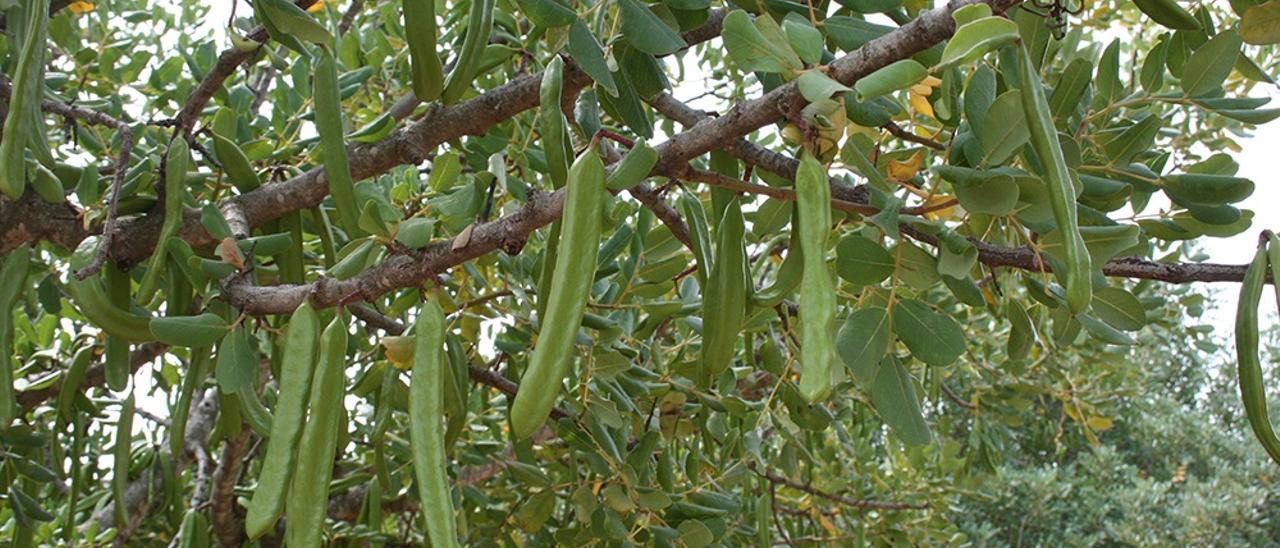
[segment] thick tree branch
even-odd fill
[[[239,436],[225,441],[222,453],[213,476],[212,506],[210,514],[214,532],[221,546],[231,547],[240,546],[243,536],[243,526],[237,514],[234,489],[240,478],[241,472],[252,431],[248,428],[244,428]]]

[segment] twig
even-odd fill
[[[912,503],[879,501],[866,499],[855,499],[837,494],[828,493],[804,484],[799,483],[765,470],[760,470],[756,462],[748,462],[748,467],[759,475],[773,484],[780,485],[798,490],[818,497],[827,499],[853,508],[866,509],[896,510],[919,509],[927,509],[929,505],[924,503],[916,504]]]
[[[957,394],[944,382],[939,382],[941,388],[945,395],[956,404],[968,410],[976,410],[978,406],[963,399]]]
[[[891,121],[882,125],[881,127],[897,138],[922,145],[937,151],[945,151],[946,146],[932,139],[917,135],[906,130],[895,123]]]
[[[118,206],[120,195],[127,169],[128,162],[133,146],[133,138],[132,131],[128,126],[122,125],[118,128],[121,139],[121,151],[114,168],[107,217],[103,225],[103,231],[92,261],[74,274],[78,279],[83,280],[94,275],[100,270],[107,259],[116,234],[115,226],[117,221]]]

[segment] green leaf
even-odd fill
[[[556,499],[554,490],[547,489],[539,492],[526,499],[514,512],[513,517],[517,525],[525,532],[531,534],[537,532],[548,520],[554,511],[556,504]]]
[[[222,240],[233,236],[229,225],[216,205],[212,204],[205,204],[202,209],[201,214],[201,224],[215,239]]]
[[[937,168],[938,174],[945,180],[951,183],[961,205],[969,212],[1003,216],[1013,211],[1019,196],[1019,188],[1012,175],[1001,170],[978,170],[964,167],[944,165]]]
[[[913,386],[913,381],[908,371],[895,357],[891,356],[884,360],[879,369],[870,394],[872,402],[881,417],[898,435],[907,445],[926,445],[933,439],[928,424],[925,420]]]
[[[895,267],[894,257],[883,247],[879,244],[856,234],[850,234],[840,239],[836,247],[837,252],[836,271],[839,277],[854,285],[860,286],[878,284],[893,274]]]
[[[1115,225],[1111,226],[1084,226],[1079,229],[1091,257],[1094,269],[1100,269],[1103,264],[1120,253],[1137,245],[1140,231],[1137,226],[1129,225]],[[1040,241],[1041,251],[1060,261],[1065,261],[1065,254],[1062,239],[1061,232],[1055,229],[1044,236]]]
[[[909,242],[900,243],[899,269],[896,273],[897,277],[911,287],[922,291],[927,290],[940,281],[941,278],[937,271],[937,260],[926,251]]]
[[[1251,180],[1239,177],[1221,175],[1188,173],[1167,175],[1161,179],[1166,193],[1182,202],[1207,206],[1217,206],[1239,202],[1249,197],[1254,192],[1254,184]]]
[[[768,16],[756,18],[754,25],[752,19],[745,11],[736,10],[729,13],[724,19],[722,35],[730,57],[743,71],[754,72],[790,73],[803,69],[803,63],[790,46],[777,24]]]
[[[1030,317],[1025,308],[1017,300],[1009,300],[1007,308],[1007,316],[1010,322],[1010,329],[1006,346],[1006,353],[1011,360],[1024,360],[1029,354],[1035,340],[1035,330]]]
[[[221,316],[211,313],[205,313],[197,316],[182,316],[160,317],[153,318],[150,323],[151,331],[159,341],[170,345],[195,348],[211,346],[224,338],[228,333],[228,325]]]
[[[829,98],[839,93],[849,91],[848,87],[832,79],[825,74],[816,70],[808,70],[801,73],[796,82],[803,97],[810,102],[814,102]]]
[[[1218,89],[1233,69],[1235,59],[1239,54],[1242,42],[1241,38],[1236,32],[1228,30],[1219,33],[1195,51],[1187,61],[1183,69],[1181,85],[1186,97],[1195,97],[1208,94]]]
[[[854,311],[847,319],[837,333],[835,341],[837,353],[854,379],[866,389],[871,388],[876,378],[882,361],[892,342],[892,334],[888,313],[883,307],[869,306]]]
[[[1200,26],[1198,21],[1188,12],[1177,4],[1176,0],[1134,0],[1134,4],[1146,15],[1167,28],[1179,30],[1199,30]]]
[[[1078,314],[1075,318],[1081,323],[1085,330],[1093,337],[1104,343],[1127,346],[1137,344],[1132,338],[1102,321],[1088,314]]]
[[[1146,324],[1145,310],[1140,301],[1129,291],[1115,287],[1108,287],[1094,292],[1092,299],[1092,312],[1109,325],[1117,329],[1125,331],[1140,331]]]
[[[1138,78],[1144,90],[1150,93],[1157,93],[1163,85],[1169,45],[1169,39],[1167,34],[1162,36],[1151,49],[1144,59]]]
[[[1240,26],[1240,35],[1244,42],[1255,45],[1264,45],[1280,43],[1280,0],[1272,0],[1262,4],[1249,7],[1241,17]]]
[[[1236,120],[1250,124],[1260,125],[1265,124],[1280,118],[1280,108],[1272,108],[1270,109],[1258,109],[1254,110],[1240,109],[1231,109],[1213,110],[1214,113]]]
[[[1119,40],[1114,40],[1107,46],[1098,64],[1094,82],[1096,93],[1096,99],[1104,105],[1109,104],[1124,94],[1124,87],[1119,76]]]
[[[233,394],[240,389],[253,386],[257,380],[259,369],[258,357],[254,342],[246,327],[242,325],[226,333],[218,347],[215,374],[218,385],[223,394]]]
[[[951,364],[965,351],[965,335],[956,321],[950,316],[936,311],[924,302],[912,299],[903,299],[892,311],[894,331],[912,353],[914,357],[927,364],[935,366],[943,366]]]
[[[621,31],[631,45],[641,51],[655,55],[664,55],[673,53],[688,46],[679,34],[653,13],[648,7],[636,0],[618,0],[621,14]]]
[[[996,16],[989,16],[965,24],[959,27],[952,38],[948,41],[942,55],[942,59],[934,69],[941,70],[957,65],[975,61],[984,55],[1019,38],[1019,30],[1017,24],[1007,18]]]
[[[320,23],[311,15],[288,0],[260,0],[255,6],[262,10],[264,14],[276,28],[283,32],[309,42],[325,45],[332,43],[332,36],[326,27]]]
[[[911,59],[904,59],[884,67],[858,80],[854,85],[858,100],[862,102],[909,87],[923,80],[928,74],[928,70],[918,62]]]
[[[600,48],[600,42],[595,40],[595,36],[582,20],[576,20],[568,30],[568,53],[579,68],[606,92],[615,97],[618,95],[618,84],[613,82],[613,73],[609,72],[609,64],[604,59],[604,50]]]
[[[825,19],[823,27],[827,35],[839,49],[849,52],[854,51],[870,41],[890,33],[895,28],[841,15]]]
[[[952,16],[957,28],[960,28],[967,24],[993,15],[990,5],[981,2],[963,6],[952,12]]]
[[[1105,149],[1109,157],[1108,165],[1128,165],[1137,154],[1148,150],[1152,147],[1154,140],[1162,126],[1164,121],[1160,116],[1151,115],[1129,127],[1105,144]]]
[[[989,67],[985,65],[979,65],[973,72],[966,87],[964,95],[964,116],[969,122],[970,128],[975,130],[983,126],[985,116],[996,98],[997,85],[995,72]]]
[[[638,140],[635,144],[619,162],[617,166],[609,173],[606,182],[608,188],[614,190],[627,190],[637,185],[647,177],[658,160],[658,153],[643,140]]]
[[[543,27],[552,28],[566,26],[571,24],[578,20],[577,16],[573,9],[555,0],[517,0],[520,11],[535,24]]]
[[[1056,123],[1063,124],[1075,111],[1093,79],[1093,67],[1091,62],[1084,58],[1078,58],[1069,64],[1062,74],[1049,99],[1051,113]]]
[[[823,49],[823,38],[821,32],[811,26],[805,17],[794,13],[789,13],[783,20],[782,28],[790,46],[802,61],[809,65],[818,65],[821,61]]]
[[[1011,90],[999,95],[984,116],[980,137],[984,152],[982,164],[992,166],[1003,164],[1016,154],[1029,140],[1030,132],[1026,122],[1025,113],[1021,106],[1020,91]]]

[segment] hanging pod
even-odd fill
[[[444,314],[437,297],[433,296],[422,305],[414,331],[414,351],[409,403],[411,445],[415,472],[424,522],[432,546],[444,548],[459,546],[447,476],[444,419],[444,390],[446,361],[444,347],[446,327]]]
[[[835,354],[832,335],[835,321],[836,293],[833,275],[826,266],[825,253],[831,221],[830,188],[825,168],[813,155],[804,151],[796,177],[796,200],[799,240],[803,258],[803,271],[799,299],[800,364],[802,368],[799,389],[802,396],[810,403],[818,402],[828,397],[833,387]]]
[[[319,546],[328,504],[328,493],[340,429],[347,427],[343,419],[343,397],[345,393],[345,355],[348,337],[345,313],[339,310],[335,318],[324,330],[319,342],[319,357],[309,389],[310,414],[303,429],[293,476],[303,480],[290,483],[286,504],[286,545],[291,546]]]
[[[189,144],[180,134],[170,141],[166,157],[164,188],[164,218],[157,242],[135,296],[136,302],[144,306],[150,302],[158,288],[166,266],[167,250],[165,243],[176,236],[183,220],[183,208],[184,180],[189,160]]]
[[[43,95],[44,65],[44,56],[48,18],[48,0],[36,0],[28,3],[24,12],[27,17],[23,42],[13,77],[12,92],[9,100],[8,113],[3,125],[3,138],[0,142],[0,191],[11,200],[21,199],[25,189],[25,163],[24,154],[30,136],[40,129],[34,126],[39,117]]]
[[[453,68],[445,81],[441,101],[447,105],[457,102],[471,86],[473,80],[478,73],[484,52],[488,42],[493,22],[493,15],[496,10],[495,0],[472,0],[465,38]]]
[[[736,352],[737,341],[745,316],[747,300],[747,266],[744,234],[745,224],[739,201],[736,197],[730,200],[716,228],[716,255],[704,292],[702,311],[703,322],[699,382],[703,386],[708,386],[716,376],[728,368]]]
[[[1265,381],[1260,361],[1259,342],[1259,305],[1265,285],[1268,263],[1268,242],[1273,250],[1280,248],[1280,242],[1269,230],[1260,241],[1254,258],[1246,271],[1241,288],[1236,318],[1235,333],[1238,367],[1238,380],[1243,405],[1247,418],[1256,437],[1268,454],[1276,463],[1280,465],[1280,442],[1269,419],[1265,389]],[[1277,299],[1280,300],[1280,287],[1276,287]],[[1271,264],[1273,272],[1280,269]]]
[[[359,227],[360,208],[356,197],[346,149],[342,120],[336,61],[328,47],[320,47],[317,57],[314,88],[315,122],[320,144],[323,149],[322,160],[330,194],[337,210],[341,225],[350,240],[363,234]]]
[[[571,361],[576,337],[594,279],[601,231],[605,176],[603,162],[593,147],[588,147],[578,158],[569,170],[562,220],[562,232],[547,297],[546,316],[541,322],[539,334],[527,368],[521,378],[521,388],[510,408],[512,432],[517,439],[525,439],[534,433],[549,415]]]
[[[7,427],[14,417],[17,410],[13,382],[13,347],[14,328],[12,310],[16,307],[18,299],[24,291],[29,268],[29,247],[25,244],[10,251],[0,261],[0,428]]]
[[[434,0],[402,0],[403,20],[406,41],[409,49],[413,90],[416,97],[422,101],[432,101],[440,97],[443,87],[443,66],[437,51],[437,29]]]
[[[1072,313],[1081,313],[1089,307],[1092,295],[1091,257],[1079,230],[1074,186],[1066,163],[1039,75],[1024,45],[1019,45],[1018,56],[1020,63],[1019,76],[1021,101],[1030,134],[1030,143],[1043,164],[1048,197],[1057,228],[1063,239],[1066,272],[1057,273],[1065,288],[1068,307]]]

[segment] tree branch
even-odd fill
[[[756,462],[752,461],[747,466],[763,478],[774,484],[789,487],[818,497],[827,499],[850,507],[862,509],[898,510],[915,509],[925,509],[929,508],[928,504],[919,503],[889,502],[864,499],[854,499],[842,495],[824,492],[811,486],[795,482],[766,470],[760,470]]]

